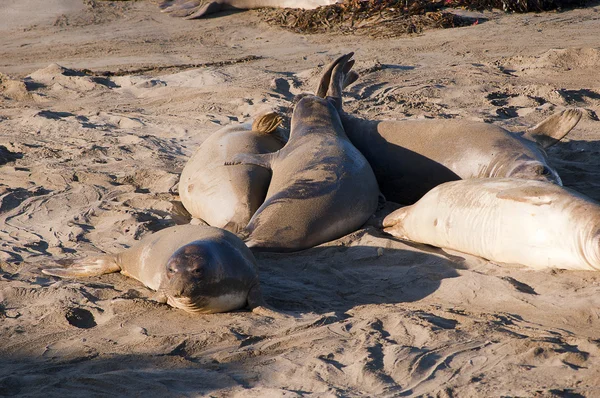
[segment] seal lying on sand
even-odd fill
[[[353,63],[350,53],[336,60],[330,81],[329,96],[325,99],[313,96],[305,96],[296,104],[292,117],[289,142],[279,152],[262,155],[240,154],[232,158],[231,164],[256,164],[272,170],[272,178],[265,201],[252,218],[245,231],[248,246],[262,250],[281,251],[302,250],[340,237],[354,231],[366,222],[377,208],[379,191],[373,171],[366,160],[345,135],[337,110],[341,103],[341,94],[345,68],[349,69]]]
[[[228,9],[248,9],[269,7],[276,8],[287,8],[314,9],[320,6],[332,5],[340,1],[336,0],[218,0],[214,1],[206,0],[169,0],[160,2],[159,6],[163,12],[175,17],[183,17],[187,19],[193,19],[202,17],[206,15]]]
[[[508,263],[516,263],[539,269],[554,267],[575,270],[600,270],[600,204],[574,191],[548,182],[506,178],[464,180],[446,183],[434,188],[415,204],[395,211],[384,219],[385,232],[400,238],[477,255],[493,261]]]
[[[404,204],[412,204],[432,188],[444,182],[462,179],[488,177],[510,177],[546,181],[563,185],[557,173],[548,163],[545,149],[557,143],[579,122],[582,114],[580,110],[570,109],[551,116],[520,136],[497,126],[488,123],[460,120],[421,120],[371,121],[355,117],[341,111],[340,115],[346,134],[367,159],[375,172],[382,194],[389,200]],[[327,79],[317,87],[317,95],[323,98]],[[333,64],[326,69],[325,75],[333,68]]]
[[[41,271],[46,274],[61,277],[80,277],[95,276],[118,271],[141,282],[149,288],[160,292],[170,305],[190,312],[203,313],[213,313],[230,311],[248,306],[255,311],[269,314],[273,312],[266,307],[260,289],[255,260],[251,252],[238,237],[227,231],[212,227],[195,225],[182,225],[164,229],[145,237],[130,248],[116,255],[105,255],[86,258],[78,261],[69,268],[52,268]]]
[[[268,189],[271,176],[270,172],[262,167],[247,165],[233,168],[224,165],[224,162],[240,152],[260,154],[275,152],[284,146],[284,140],[273,133],[281,122],[281,118],[273,111],[257,116],[252,124],[248,123],[224,127],[207,138],[187,163],[182,172],[179,185],[179,193],[183,204],[193,217],[201,219],[212,226],[223,228],[236,233],[246,226],[252,216],[263,202]]]

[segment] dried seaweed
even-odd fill
[[[459,15],[446,11],[447,7],[475,10],[496,8],[516,12],[541,11],[583,5],[586,0],[401,0],[347,0],[342,4],[320,7],[313,10],[285,9],[264,9],[257,11],[262,19],[269,24],[289,29],[299,33],[321,33],[332,32],[344,34],[363,34],[381,37],[390,37],[421,32],[426,29],[439,28],[447,28],[477,24],[480,20]]]

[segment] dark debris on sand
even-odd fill
[[[473,18],[454,14],[445,9],[450,8],[464,8],[472,10],[480,10],[498,8],[508,12],[516,12],[543,11],[585,5],[586,0],[402,0],[348,0],[341,4],[320,7],[313,10],[287,9],[264,9],[257,11],[262,19],[269,24],[289,29],[299,33],[321,33],[362,34],[380,37],[391,37],[421,32],[427,29],[459,27],[477,24],[480,20]]]

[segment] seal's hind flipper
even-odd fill
[[[342,106],[342,94],[346,73],[347,64],[350,63],[350,67],[353,65],[354,61],[350,59],[355,53],[351,52],[339,58],[337,63],[332,71],[326,98],[333,103],[337,110],[341,110]]]
[[[322,98],[325,98],[329,89],[332,73],[335,66],[339,63],[341,59],[348,55],[342,55],[328,65],[326,69],[325,69],[318,86],[315,95]],[[344,88],[355,82],[358,79],[359,75],[357,72],[351,70],[355,62],[354,60],[350,60],[345,63],[343,71],[344,78],[343,87]]]
[[[359,74],[353,70],[346,73],[344,80],[343,87],[345,88],[356,81],[359,77]]]
[[[252,125],[252,131],[259,133],[268,134],[274,132],[283,120],[278,113],[273,111],[269,111],[258,115],[255,119]]]
[[[570,132],[578,123],[582,116],[581,110],[577,109],[569,109],[556,114],[555,114],[544,120],[532,128],[525,131],[524,137],[535,141],[544,148],[547,148],[555,144]]]
[[[118,272],[122,269],[117,263],[117,259],[116,256],[110,255],[104,255],[102,256],[91,256],[77,260],[69,266],[65,268],[50,268],[41,270],[43,274],[65,278],[75,278],[82,277],[97,276],[109,273]]]
[[[275,152],[266,154],[255,154],[241,153],[234,156],[230,161],[226,161],[223,165],[229,166],[242,164],[245,165],[254,165],[262,167],[271,170],[271,163],[273,159],[278,153],[279,151]]]

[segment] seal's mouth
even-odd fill
[[[183,296],[178,296],[163,290],[161,290],[169,305],[175,308],[181,309],[190,313],[209,314],[225,312],[236,310],[247,306],[248,289],[241,289],[241,290],[225,292],[215,296],[197,295],[190,297],[189,295]]]
[[[202,313],[207,314],[215,312],[201,304],[198,300],[194,300],[188,297],[175,297],[165,292],[165,296],[167,297],[167,303],[175,308],[181,309],[187,312],[194,313]]]

